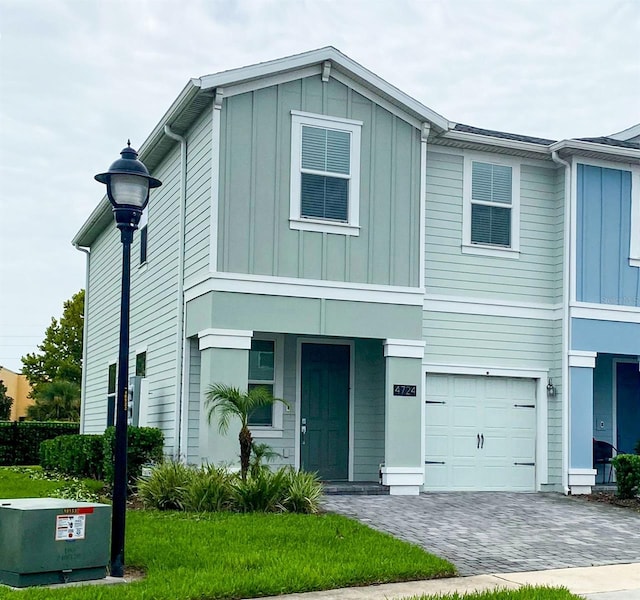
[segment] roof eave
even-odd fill
[[[549,146],[543,144],[539,144],[517,140],[512,140],[468,132],[455,131],[451,130],[441,135],[438,139],[448,140],[502,148],[530,153],[548,155],[549,153]]]
[[[612,146],[579,140],[563,140],[548,146],[551,152],[558,152],[565,151],[566,154],[579,154],[583,153],[596,154],[611,159],[625,162],[636,162],[640,161],[640,149],[628,148],[617,146]]]

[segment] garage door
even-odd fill
[[[536,380],[504,377],[488,377],[432,374],[426,377],[425,438],[425,489],[432,491],[444,490],[461,491],[535,491]]]

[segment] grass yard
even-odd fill
[[[452,576],[455,570],[449,562],[428,554],[419,548],[372,530],[352,520],[336,515],[194,513],[142,511],[128,511],[127,519],[126,565],[146,571],[145,579],[127,585],[68,588],[55,590],[30,588],[16,593],[0,586],[0,599],[11,599],[117,600],[146,598],[158,600],[241,598],[386,582]],[[49,489],[23,475],[22,488],[15,477],[0,478],[0,498],[45,495]],[[4,481],[13,481],[12,486],[5,488]],[[16,495],[6,494],[13,489]]]
[[[0,498],[43,497],[65,485],[63,481],[38,480],[30,479],[23,469],[17,468],[0,468]]]
[[[515,590],[506,590],[481,592],[464,595],[457,594],[441,596],[424,596],[416,597],[409,600],[580,600],[580,597],[573,594],[562,588],[536,587],[525,587]]]

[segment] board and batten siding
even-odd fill
[[[609,305],[640,306],[640,269],[629,265],[631,225],[631,174],[629,170],[607,168],[577,164],[577,265],[576,300],[585,302]]]
[[[185,214],[185,235],[184,246],[185,258],[184,271],[185,279],[209,270],[211,206],[212,136],[212,110],[210,106],[203,112],[186,136],[187,144],[187,200]]]
[[[200,417],[200,406],[202,401],[201,392],[201,354],[199,348],[199,343],[197,338],[189,338],[186,342],[186,347],[189,354],[188,361],[188,395],[187,454],[187,464],[200,465],[199,439]]]
[[[224,100],[221,118],[221,149],[219,194],[218,269],[225,272],[414,287],[419,286],[419,218],[420,134],[416,128],[334,79],[324,84],[319,77],[310,77],[234,96]],[[290,229],[291,110],[362,121],[360,180],[360,236],[351,236]]]
[[[520,214],[520,254],[518,259],[468,254],[462,253],[463,207],[463,155],[447,154],[444,148],[428,147],[427,162],[426,243],[425,254],[425,286],[428,293],[465,297],[508,300],[531,303],[555,303],[561,300],[561,289],[557,283],[562,276],[561,205],[558,201],[558,177],[556,169],[530,165],[525,162],[521,165]],[[492,155],[487,153],[486,160],[490,163]]]
[[[179,230],[176,226],[179,216],[180,176],[179,148],[177,144],[152,174],[164,183],[161,187],[152,192],[148,207],[148,248],[146,265],[139,265],[140,234],[136,233],[132,244],[130,324],[130,345],[129,376],[135,373],[135,354],[137,350],[146,349],[146,376],[149,382],[147,425],[161,428],[165,437],[165,452],[174,452],[175,428],[176,354],[175,345],[177,321],[178,243]],[[117,360],[118,352],[121,263],[122,246],[119,239],[119,233],[115,226],[107,228],[92,246],[90,258],[88,345],[87,350],[87,381],[85,393],[85,433],[101,433],[106,425],[106,401],[108,365]]]

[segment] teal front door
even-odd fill
[[[350,347],[346,345],[303,343],[301,349],[301,406],[300,423],[301,465],[304,470],[318,473],[322,480],[348,480],[349,428],[349,409]]]

